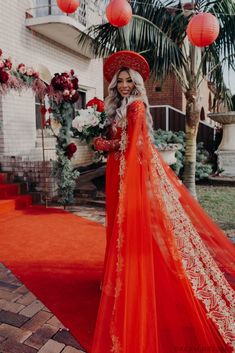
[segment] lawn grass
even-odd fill
[[[223,230],[235,229],[235,186],[224,186],[202,185],[197,185],[197,192],[198,200],[201,205],[205,210]]]

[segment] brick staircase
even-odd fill
[[[105,166],[101,166],[101,167],[88,170],[81,173],[78,179],[77,185],[75,191],[75,203],[76,205],[96,207],[105,208],[105,193],[104,188],[105,170]]]
[[[9,175],[8,173],[0,172],[0,215],[4,215],[8,213],[13,211],[22,209],[31,205],[32,203],[32,198],[30,195],[26,194],[27,190],[26,184],[24,183],[11,183],[10,180]]]

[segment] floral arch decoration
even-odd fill
[[[46,79],[42,72],[35,70],[31,67],[28,67],[22,63],[13,68],[11,58],[3,58],[1,48],[0,50],[0,95],[5,95],[12,90],[20,92],[25,89],[32,89],[33,93],[38,97],[41,103],[41,113],[43,126],[49,125],[56,138],[56,151],[57,159],[54,164],[53,169],[53,174],[57,181],[59,201],[64,206],[73,202],[73,193],[77,177],[79,176],[79,172],[73,169],[70,159],[76,150],[76,145],[70,142],[70,134],[74,112],[74,103],[79,99],[78,84],[78,79],[75,75],[74,70],[70,70],[70,72],[56,73],[52,79]],[[50,123],[53,118],[61,126],[58,134],[56,135],[53,130]],[[46,95],[49,99],[49,109],[46,109],[44,101]],[[49,113],[49,120],[44,119],[47,112]]]

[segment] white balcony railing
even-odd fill
[[[80,4],[77,11],[75,13],[71,14],[67,14],[61,11],[58,7],[56,3],[56,0],[35,0],[35,6],[31,8],[26,10],[26,17],[29,18],[36,18],[50,16],[67,16],[77,21],[81,24],[86,27],[87,25],[87,8],[86,1],[84,0],[80,0]]]
[[[32,8],[26,10],[25,26],[29,29],[41,35],[45,38],[48,38],[53,41],[89,58],[93,58],[94,54],[90,46],[85,47],[77,43],[77,39],[78,35],[92,25],[102,23],[102,19],[96,7],[92,5],[92,0],[80,0],[80,4],[76,12],[72,14],[68,14],[64,13],[58,8],[56,0],[34,0]]]

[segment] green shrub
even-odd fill
[[[179,150],[177,150],[175,155],[177,160],[178,161],[174,164],[170,166],[178,176],[181,177],[183,173],[184,162],[185,148],[185,133],[182,131],[176,132],[170,131],[166,131],[159,129],[154,132],[154,143],[157,147],[158,145],[171,144],[180,144],[181,146]],[[196,167],[196,174],[195,176],[197,181],[207,178],[212,172],[212,164],[208,163],[209,159],[209,152],[204,149],[203,142],[197,144]]]

